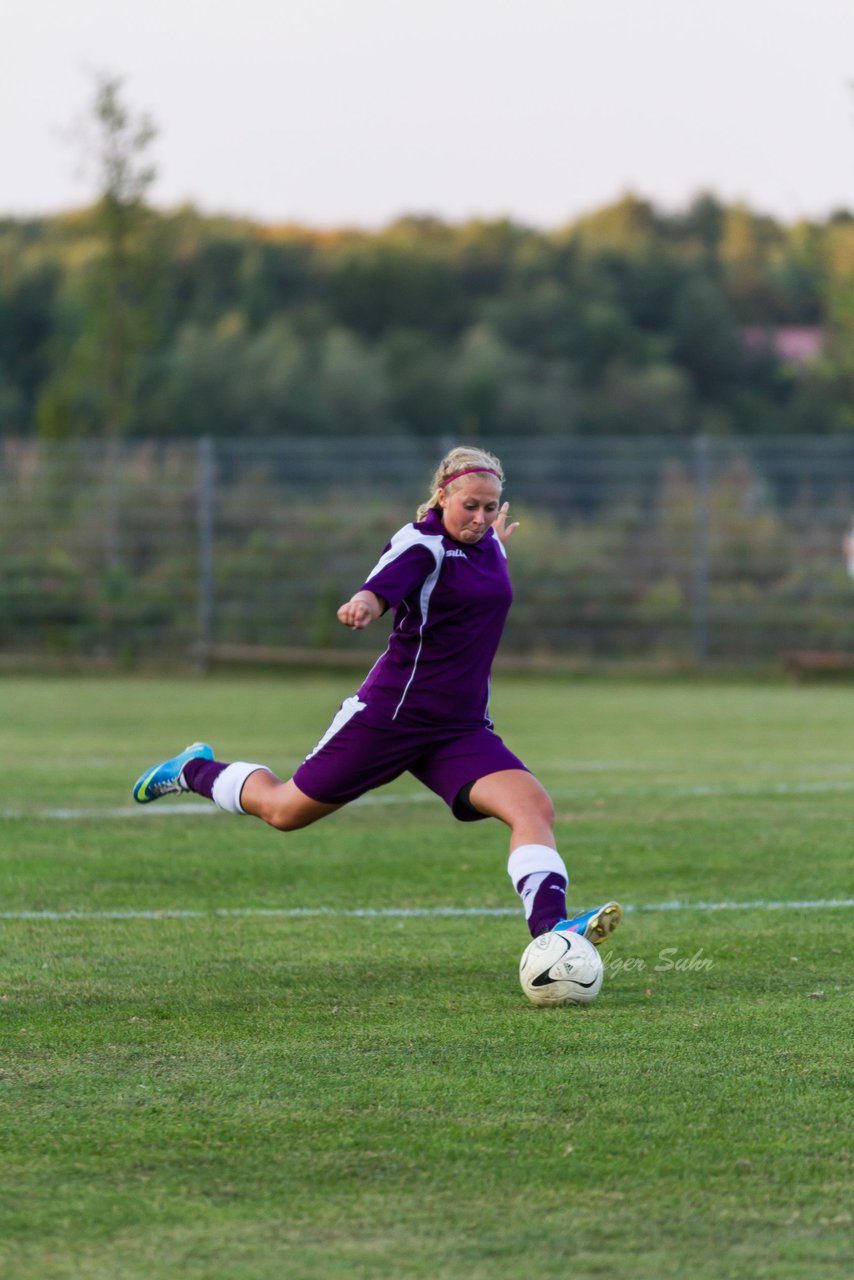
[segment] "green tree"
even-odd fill
[[[20,245],[8,245],[0,241],[0,278],[5,286],[0,290],[0,431],[23,433],[32,419],[33,408],[41,386],[49,371],[49,346],[60,273],[55,263],[31,265],[21,261]]]
[[[698,394],[703,398],[718,399],[726,393],[739,374],[742,362],[737,326],[728,300],[712,279],[698,275],[687,280],[675,300],[672,317],[672,339],[675,359],[690,375]]]
[[[104,431],[108,437],[117,438],[127,430],[131,385],[130,366],[135,343],[139,342],[142,317],[143,264],[135,253],[136,243],[146,218],[144,196],[155,177],[155,170],[145,157],[157,131],[147,115],[136,116],[121,98],[122,78],[101,75],[97,83],[93,114],[97,130],[96,154],[99,167],[100,194],[96,207],[96,226],[102,237],[103,256],[98,274],[103,290],[101,305],[94,314],[103,340]]]
[[[415,434],[432,435],[445,431],[453,420],[453,397],[450,385],[450,359],[447,348],[419,329],[399,329],[389,333],[382,345],[385,371],[389,392],[389,409],[391,417],[405,430]]]
[[[79,327],[57,368],[57,376],[45,390],[39,413],[40,428],[47,434],[75,434],[92,429],[113,442],[127,433],[132,415],[135,366],[140,352],[152,341],[150,308],[151,284],[156,275],[146,235],[153,219],[144,197],[156,174],[146,155],[157,131],[147,115],[135,113],[122,99],[123,78],[99,73],[89,115],[77,126],[72,138],[83,151],[85,163],[95,168],[98,196],[89,216],[82,299],[79,308]],[[83,402],[90,407],[86,415],[80,410]]]

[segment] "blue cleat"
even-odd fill
[[[192,759],[214,760],[214,753],[212,747],[204,743],[194,743],[173,758],[149,768],[138,780],[133,789],[133,799],[142,804],[152,802],[164,795],[185,792],[190,789],[183,783],[182,773],[185,766]]]
[[[554,927],[554,932],[575,932],[584,937],[597,947],[608,938],[618,926],[622,917],[622,909],[617,902],[611,901],[601,906],[580,914],[570,919],[558,922]]]

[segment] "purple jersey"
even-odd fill
[[[423,521],[406,525],[395,534],[361,589],[375,592],[394,610],[394,623],[387,647],[357,692],[370,711],[401,722],[469,726],[489,724],[488,711],[490,673],[512,598],[505,548],[491,527],[477,544],[463,544],[449,537],[437,512],[429,511]]]

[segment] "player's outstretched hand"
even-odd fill
[[[508,525],[506,524],[509,507],[509,502],[504,502],[501,507],[494,523],[493,527],[497,537],[501,540],[502,544],[506,544],[512,534],[519,526],[519,522],[514,522]]]
[[[340,622],[351,629],[364,629],[382,613],[383,605],[377,596],[370,592],[365,591],[356,595],[338,609],[337,616]]]
[[[352,629],[361,629],[369,625],[373,618],[370,610],[365,602],[352,600],[342,605],[338,610],[337,617],[342,624]]]

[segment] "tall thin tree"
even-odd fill
[[[109,439],[119,439],[127,429],[131,397],[131,366],[143,287],[139,276],[144,267],[139,258],[137,242],[146,217],[145,196],[157,173],[146,154],[158,130],[147,115],[134,113],[122,98],[123,77],[102,74],[97,77],[92,119],[96,131],[91,144],[98,169],[99,194],[95,208],[96,226],[102,241],[103,254],[100,265],[100,303],[94,319],[100,330],[104,405],[104,435]]]

